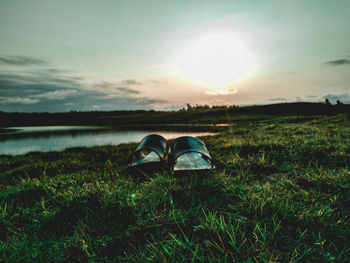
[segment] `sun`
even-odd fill
[[[252,53],[236,35],[231,33],[213,33],[211,34],[205,35],[192,42],[187,44],[177,52],[175,60],[178,67],[181,71],[200,81],[213,86],[220,86],[229,84],[241,77],[250,70],[253,64],[253,57]]]

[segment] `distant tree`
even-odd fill
[[[206,110],[210,109],[210,106],[206,105],[195,104],[197,105],[193,106],[192,106],[191,110],[200,111]]]
[[[330,101],[328,100],[330,99],[325,99],[325,104],[327,105],[331,105]]]
[[[228,107],[225,105],[214,105],[213,104],[212,109],[225,109]]]
[[[336,102],[337,107],[338,106],[343,105],[343,103],[338,99]]]
[[[188,112],[190,110],[192,110],[192,106],[188,103],[186,104]]]

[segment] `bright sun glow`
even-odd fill
[[[202,37],[192,43],[187,45],[176,54],[176,63],[182,71],[199,80],[207,84],[216,86],[221,85],[226,85],[231,83],[249,71],[253,63],[253,58],[252,54],[237,36],[230,33],[220,33],[216,34],[211,34]]]

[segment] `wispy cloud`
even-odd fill
[[[167,101],[161,99],[142,96],[141,92],[134,87],[137,85],[142,85],[142,83],[133,79],[111,82],[103,82],[95,84],[87,84],[89,81],[85,78],[76,75],[76,73],[66,70],[51,68],[46,66],[40,67],[34,67],[36,65],[43,65],[46,63],[38,59],[17,59],[17,61],[12,57],[11,61],[3,58],[0,63],[11,63],[14,65],[28,65],[25,69],[9,68],[5,71],[0,72],[0,111],[13,111],[36,112],[48,111],[49,112],[58,112],[74,110],[91,110],[95,109],[104,110],[133,109],[153,109],[156,107],[169,105]],[[32,63],[33,67],[28,67]]]
[[[35,95],[32,95],[31,97],[40,99],[55,100],[63,100],[74,95],[77,95],[79,91],[75,90],[54,90],[56,91],[52,91]]]
[[[168,81],[164,80],[150,79],[149,82],[150,82],[157,85],[167,85],[168,83]]]
[[[139,81],[137,81],[134,79],[126,79],[121,81],[122,84],[131,85],[143,85],[143,83]]]
[[[348,59],[337,59],[339,60],[334,60],[326,62],[327,65],[332,66],[337,66],[350,64],[350,60]]]
[[[39,99],[28,98],[16,97],[0,97],[0,105],[13,104],[21,104],[28,105],[35,104],[39,102]]]
[[[213,96],[222,95],[226,95],[238,93],[236,92],[239,91],[235,88],[230,87],[226,88],[217,88],[211,89],[206,91],[205,94],[210,95],[215,95]]]
[[[0,73],[0,96],[23,96],[36,95],[47,92],[59,90],[74,89],[76,90],[82,88],[82,86],[74,77],[66,76],[59,76],[59,75],[39,70],[41,71],[35,72],[28,72],[24,73],[12,72]]]
[[[130,95],[135,94],[140,94],[140,91],[136,90],[132,88],[122,86],[122,87],[118,84],[120,83],[106,82],[103,82],[95,84],[95,88],[96,86],[100,91],[110,95],[130,94]]]
[[[343,100],[345,101],[350,99],[350,95],[346,93],[342,94],[329,94],[323,97],[323,99],[335,100],[339,100],[343,101]]]
[[[287,98],[271,98],[273,99],[268,99],[271,101],[287,101]]]
[[[40,66],[48,64],[47,61],[40,59],[30,57],[22,56],[3,56],[1,57],[0,58],[0,64],[10,65],[21,66],[34,66],[32,65]]]
[[[140,94],[140,91],[125,87],[117,87],[116,90],[122,92],[120,93],[131,94]]]

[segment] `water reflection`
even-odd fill
[[[28,133],[33,132],[33,133],[38,132],[53,132],[68,131],[72,131],[98,129],[103,128],[104,127],[94,126],[26,126],[20,127],[14,127],[8,128],[8,134]]]
[[[214,133],[204,132],[173,132],[161,131],[157,132],[153,131],[126,131],[104,130],[98,130],[92,131],[89,126],[84,132],[84,129],[74,130],[70,133],[50,133],[46,130],[41,134],[36,134],[32,137],[28,132],[28,136],[23,136],[23,130],[20,137],[12,137],[3,138],[0,142],[0,154],[9,154],[13,155],[24,154],[33,151],[54,151],[61,150],[72,147],[79,147],[103,145],[107,145],[109,144],[114,145],[123,143],[138,142],[146,135],[152,133],[156,133],[161,135],[168,139],[172,139],[181,136],[189,135],[194,136],[202,136],[211,135]],[[32,129],[27,129],[31,132],[35,130]],[[51,126],[52,131],[57,131],[52,128]]]

